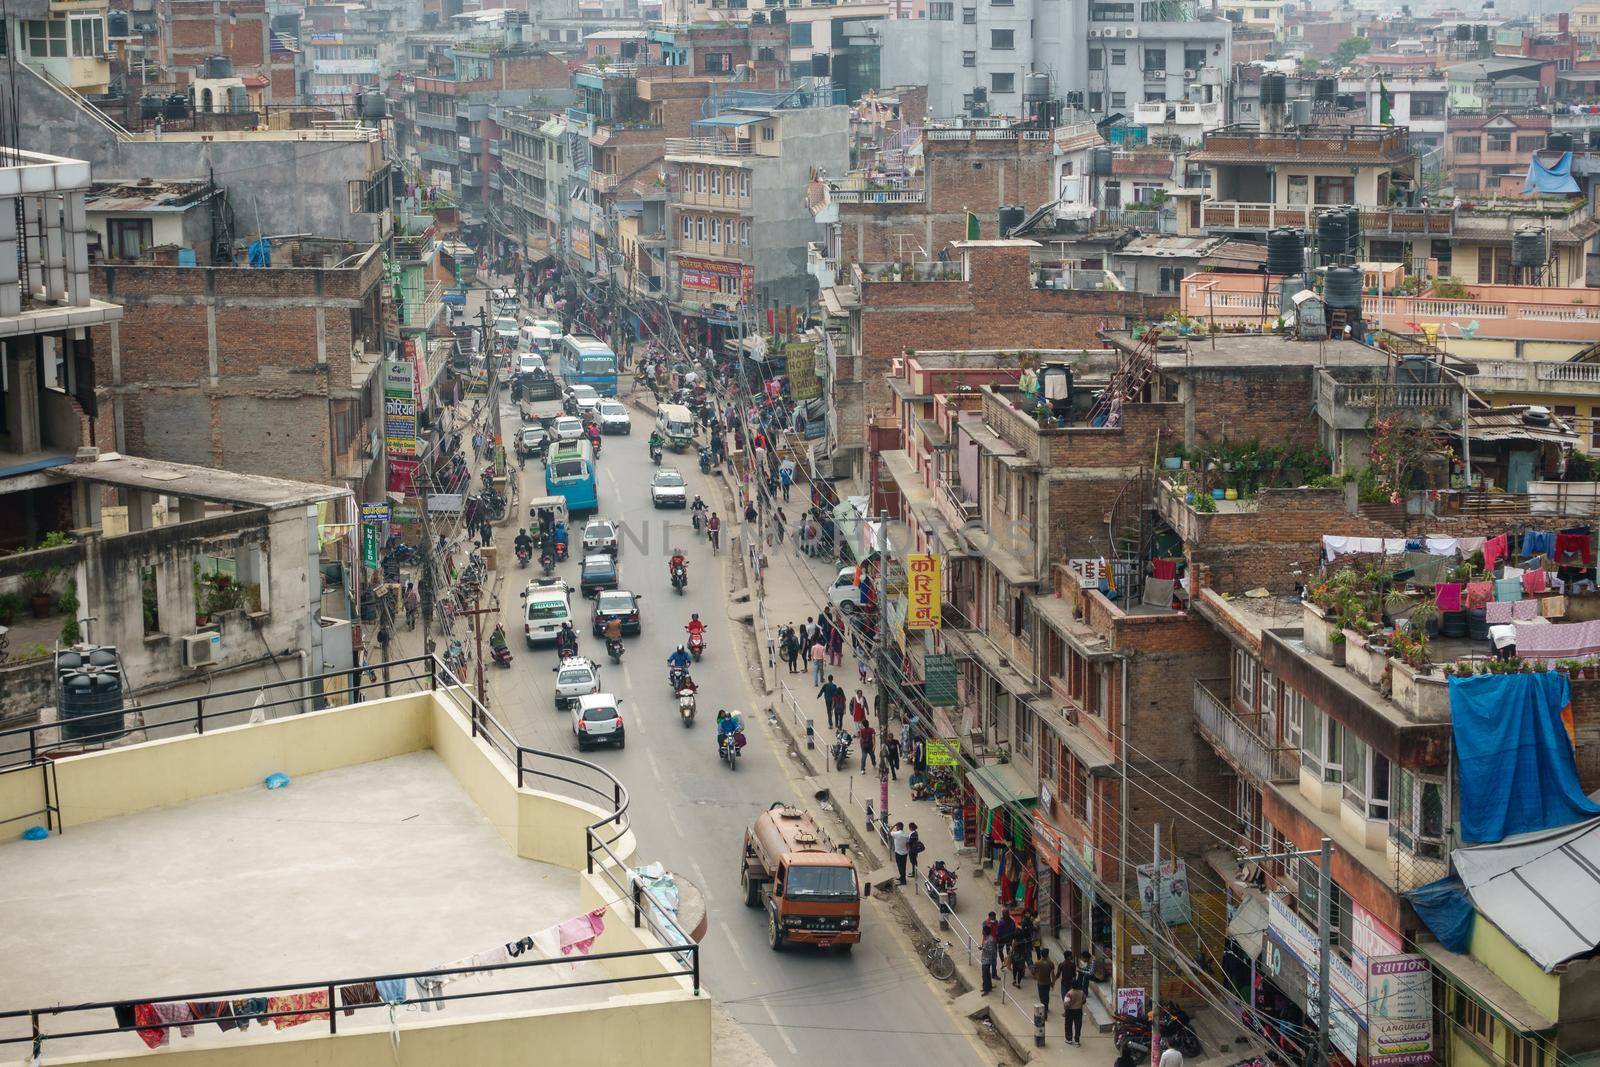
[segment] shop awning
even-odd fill
[[[967,774],[968,780],[989,809],[999,809],[1013,804],[1027,806],[1037,802],[1037,788],[1035,784],[1029,783],[1009,764],[995,763],[976,768]]]
[[[1241,904],[1230,919],[1226,928],[1227,936],[1233,939],[1249,959],[1255,959],[1259,957],[1264,943],[1268,921],[1266,906],[1259,894],[1251,894],[1244,897]]]

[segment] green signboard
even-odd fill
[[[364,566],[369,569],[375,569],[378,565],[378,528],[371,524],[362,524],[362,553]]]
[[[958,704],[955,663],[953,657],[947,654],[928,654],[924,660],[924,684],[925,696],[929,704],[939,707],[952,707]]]
[[[960,748],[959,738],[949,738],[947,739],[929,739],[925,745],[925,758],[928,766],[936,766],[953,767],[957,766]]]

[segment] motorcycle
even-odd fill
[[[730,770],[736,770],[736,762],[740,752],[735,733],[725,733],[719,740],[719,758],[726,763]]]
[[[680,595],[684,594],[687,584],[687,576],[686,567],[678,566],[671,569],[671,584],[675,591]]]
[[[532,550],[531,546],[519,546],[515,549],[519,568],[527,568],[532,555]]]
[[[466,654],[460,639],[452,639],[443,656],[444,665],[450,673],[458,678],[463,675],[466,664]]]
[[[566,541],[557,541],[555,544],[555,557],[557,562],[565,562],[568,557],[568,547]]]
[[[694,530],[697,535],[701,533],[705,524],[704,509],[692,509],[692,525]]]
[[[684,689],[686,684],[690,679],[689,670],[685,667],[671,667],[669,671],[669,686],[673,693],[677,693]]]
[[[658,443],[652,443],[649,447],[649,455],[653,464],[658,465],[662,462],[663,452],[661,445]]]
[[[508,645],[505,640],[503,626],[497,625],[490,642],[490,649],[493,662],[502,667],[509,668],[512,663],[512,655]],[[495,637],[499,638],[497,644]]]
[[[577,642],[576,635],[574,634],[569,638],[558,638],[556,645],[559,659],[564,660],[570,658],[575,657],[577,653]]]
[[[613,663],[620,663],[624,652],[623,641],[619,638],[608,638],[606,641],[606,647],[608,655]]]
[[[700,662],[704,651],[705,645],[703,634],[698,635],[691,634],[687,644],[687,648],[695,661]]]
[[[553,573],[555,562],[553,555],[546,553],[541,555],[541,566],[542,574],[547,577]]]
[[[703,447],[699,450],[699,463],[700,471],[704,474],[709,474],[712,469],[712,456],[709,448]]]
[[[850,751],[853,740],[850,734],[841,729],[837,731],[836,736],[830,749],[830,753],[835,763],[836,770],[843,770],[849,758]]]
[[[948,910],[953,910],[956,905],[956,871],[946,866],[944,860],[935,860],[926,873],[924,879],[924,890],[932,902]]]
[[[688,727],[692,725],[696,710],[696,698],[694,690],[685,688],[677,692],[679,714],[684,726]]]

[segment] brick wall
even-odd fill
[[[1600,680],[1575,680],[1572,684],[1572,699],[1573,721],[1576,737],[1575,754],[1580,787],[1586,795],[1600,788]]]
[[[1296,569],[1303,576],[1315,574],[1323,551],[1321,539],[1324,534],[1373,537],[1396,537],[1402,534],[1392,526],[1345,510],[1343,489],[1289,489],[1261,491],[1254,512],[1192,514],[1192,535],[1186,537],[1186,554],[1190,564],[1208,568],[1212,588],[1232,594],[1260,586],[1275,592],[1289,592],[1296,583]]]
[[[1193,419],[1195,440],[1240,442],[1254,440],[1303,449],[1315,448],[1319,443],[1319,421],[1313,409],[1312,367],[1278,367],[1242,368],[1185,372],[1196,399]]]

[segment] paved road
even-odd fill
[[[945,995],[930,982],[886,910],[874,899],[866,902],[865,939],[850,956],[768,949],[762,912],[744,908],[738,885],[739,848],[746,825],[774,800],[796,800],[795,770],[758,708],[742,658],[734,646],[738,625],[727,618],[725,555],[713,556],[706,540],[694,538],[686,513],[653,511],[649,498],[648,420],[635,412],[633,435],[606,437],[599,465],[600,515],[630,524],[619,565],[623,587],[642,595],[643,634],[626,639],[624,663],[602,669],[606,688],[622,696],[629,741],[625,750],[597,749],[587,757],[615,772],[630,790],[632,819],[644,860],[658,860],[697,883],[706,895],[710,921],[702,956],[706,985],[779,1064],[821,1065],[907,1063],[936,1067],[996,1063],[998,1058],[970,1036],[973,1026],[948,1014]],[[517,592],[535,570],[517,571],[510,548],[514,528],[500,533],[501,559],[512,559],[502,594],[503,615],[516,660],[510,669],[489,667],[493,709],[526,746],[576,752],[568,715],[554,711],[551,696],[553,648],[530,651],[522,641]],[[693,672],[701,688],[701,717],[691,729],[681,726],[666,683],[666,660],[692,610],[709,625],[707,657]],[[718,706],[744,709],[749,745],[737,771],[729,771],[716,760],[713,721]],[[684,544],[690,561],[690,588],[684,597],[673,594],[665,566],[672,540]],[[589,605],[574,596],[583,654],[604,661],[604,643],[588,631]],[[694,456],[668,453],[665,463],[677,465],[696,492],[713,502],[712,487],[694,467]],[[542,467],[530,462],[523,476],[522,498],[543,493]],[[558,571],[576,585],[577,554]],[[518,423],[509,403],[503,414],[508,438]]]

